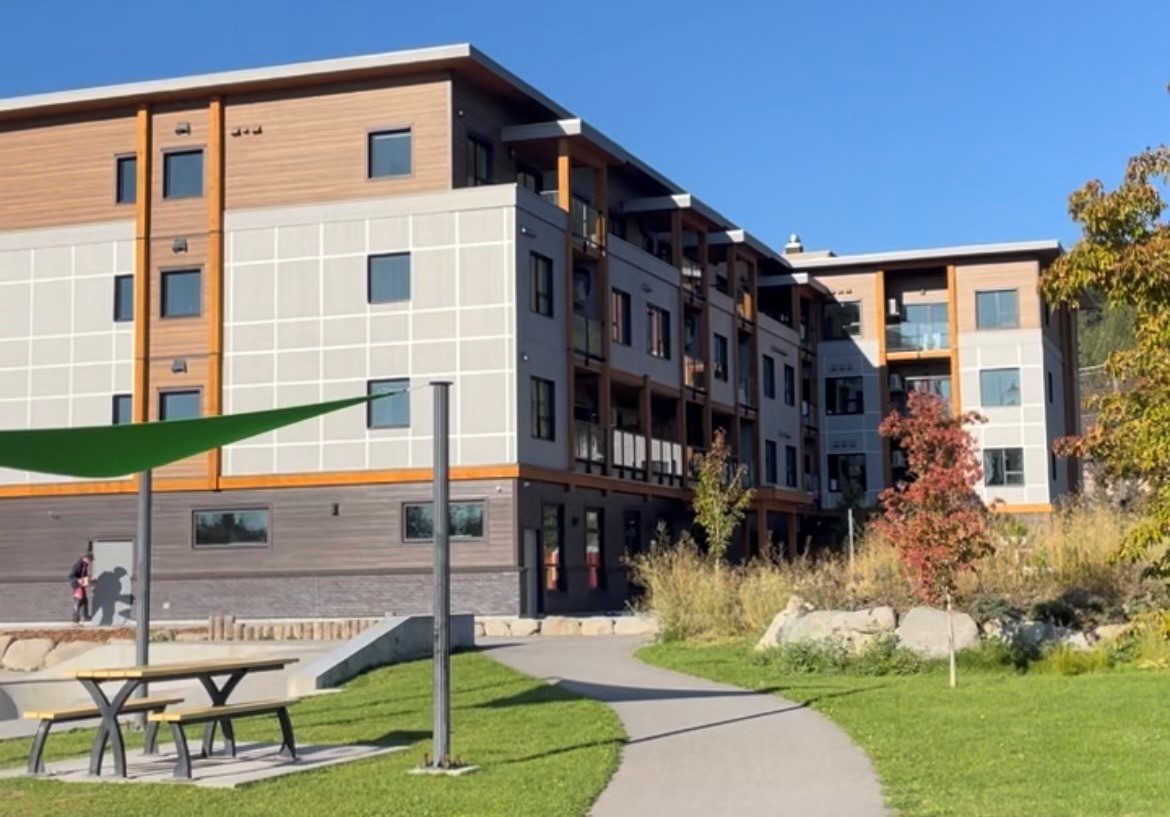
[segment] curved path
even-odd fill
[[[592,809],[591,817],[646,817],[653,815],[708,817],[721,814],[749,817],[886,817],[880,786],[867,756],[829,719],[802,706],[770,694],[756,693],[645,665],[632,655],[643,639],[626,637],[536,637],[528,639],[477,639],[489,656],[515,669],[609,704],[619,714],[628,735],[617,772]]]

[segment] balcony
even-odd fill
[[[740,377],[738,380],[738,396],[739,406],[752,409],[756,408],[755,382],[754,378],[748,377]]]
[[[684,361],[685,382],[687,387],[704,392],[707,390],[707,378],[706,363],[702,360],[686,354]]]
[[[583,199],[573,196],[570,203],[569,224],[572,235],[585,249],[598,252],[603,251],[605,239],[601,218],[599,212]],[[546,190],[540,194],[543,199],[553,205],[559,207],[559,190]]]
[[[605,436],[600,424],[578,421],[575,425],[575,457],[578,463],[582,464],[586,473],[603,473],[605,461]]]
[[[886,344],[888,352],[925,352],[949,349],[949,322],[946,303],[932,304],[913,304],[905,306],[905,317],[900,322],[886,327]]]
[[[650,468],[650,480],[662,484],[683,485],[683,446],[679,443],[653,438],[649,439],[649,457],[647,457],[647,438],[643,434],[615,429],[612,433],[614,470],[619,476],[642,479]]]
[[[803,482],[805,491],[814,494],[819,494],[820,490],[820,484],[819,475],[815,474],[805,473]]]
[[[575,351],[589,359],[601,360],[603,348],[601,322],[597,319],[575,312],[573,316],[573,341]]]

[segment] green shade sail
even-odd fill
[[[0,467],[81,478],[118,478],[159,467],[232,443],[302,421],[378,399],[386,393],[256,412],[184,420],[76,428],[0,431]]]

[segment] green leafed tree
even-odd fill
[[[723,559],[735,530],[741,523],[753,497],[753,490],[746,485],[746,467],[733,462],[724,431],[719,429],[715,434],[709,451],[700,458],[697,481],[693,493],[692,506],[696,524],[703,529],[709,552],[715,559]]]
[[[1167,220],[1165,195],[1170,178],[1170,146],[1146,150],[1130,160],[1120,185],[1109,191],[1100,180],[1090,181],[1070,196],[1069,212],[1082,229],[1082,236],[1066,255],[1057,260],[1041,281],[1043,292],[1051,301],[1077,305],[1087,298],[1100,298],[1105,308],[1132,314],[1133,344],[1109,352],[1104,363],[1108,376],[1125,387],[1092,395],[1090,408],[1097,419],[1082,437],[1064,442],[1064,452],[1094,461],[1107,480],[1136,481],[1144,486],[1141,521],[1126,532],[1121,555],[1132,560],[1147,560],[1153,572],[1170,581],[1170,390],[1170,224]]]

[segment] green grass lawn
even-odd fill
[[[1118,671],[1072,677],[989,671],[960,673],[960,689],[950,690],[943,674],[884,677],[780,675],[763,661],[753,660],[748,646],[695,646],[667,644],[645,647],[638,655],[648,663],[743,687],[769,691],[820,710],[842,726],[870,755],[883,782],[888,803],[903,817],[1160,817],[1170,814],[1170,705],[1170,673],[1163,671]]]
[[[456,755],[483,768],[470,776],[454,779],[409,776],[407,770],[419,764],[431,747],[431,662],[419,661],[375,671],[352,681],[342,693],[313,698],[292,710],[296,738],[300,745],[367,742],[412,746],[405,752],[276,779],[233,791],[217,791],[172,784],[71,784],[26,778],[0,782],[0,815],[16,817],[157,817],[196,817],[307,816],[484,817],[578,817],[584,814],[615,770],[624,733],[611,709],[515,673],[476,653],[464,653],[452,657],[452,743]],[[54,734],[49,740],[48,761],[87,752],[92,732]],[[274,718],[240,722],[238,739],[280,741]],[[0,768],[25,764],[30,740],[0,741]]]

